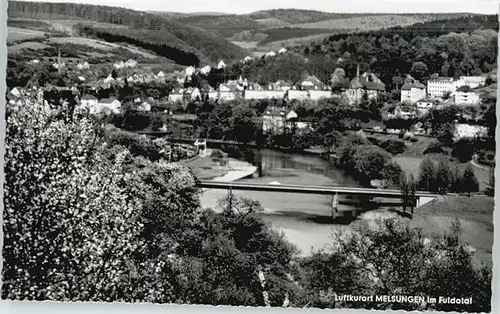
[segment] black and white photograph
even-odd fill
[[[270,308],[390,310],[494,313],[492,302],[496,130],[499,6],[496,0],[362,0],[340,1],[119,0],[7,1],[5,122],[1,299],[15,301],[106,302],[252,307],[268,312]]]

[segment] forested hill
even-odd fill
[[[401,86],[408,73],[425,83],[432,74],[455,77],[463,75],[479,75],[488,73],[497,67],[498,40],[498,18],[493,16],[477,16],[424,23],[403,28],[395,28],[361,33],[339,34],[318,42],[295,47],[283,55],[279,55],[273,58],[263,58],[242,66],[236,65],[232,68],[235,77],[243,75],[260,83],[281,79],[296,82],[302,79],[304,73],[316,76],[325,83],[329,83],[332,73],[338,68],[345,70],[345,76],[350,79],[356,75],[357,65],[363,71],[373,71],[385,84],[388,91]]]
[[[211,61],[216,62],[220,59],[229,60],[239,59],[247,55],[245,50],[214,34],[200,28],[185,25],[158,15],[123,8],[82,4],[13,1],[9,1],[8,12],[9,18],[42,19],[64,19],[85,20],[126,26],[134,29],[133,33],[145,34],[144,38],[131,38],[136,44],[142,40],[149,45],[159,43],[159,36],[165,34],[170,40],[173,36],[178,39],[175,47],[170,47],[177,50],[198,51],[198,60],[206,57]],[[168,45],[169,41],[165,40],[161,45]],[[146,34],[150,31],[152,39]],[[129,41],[125,35],[122,40]]]
[[[358,33],[358,35],[377,36],[387,35],[388,33],[397,34],[406,40],[410,40],[415,37],[419,36],[424,37],[435,37],[447,34],[453,32],[457,33],[470,32],[479,29],[490,29],[498,31],[499,25],[498,14],[492,15],[483,15],[472,14],[468,15],[445,19],[433,20],[402,27],[399,26],[381,30]],[[347,38],[353,34],[338,34],[330,37],[325,41],[333,41]]]

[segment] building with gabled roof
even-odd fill
[[[413,80],[415,81],[406,82],[401,88],[401,102],[403,102],[413,104],[422,99],[426,97],[427,94],[425,85],[424,85],[417,80]]]
[[[293,110],[282,107],[268,106],[261,117],[262,121],[262,130],[264,134],[280,134],[284,133],[288,123],[292,123],[293,120],[298,118],[298,115]]]
[[[344,94],[348,101],[351,105],[360,103],[366,93],[368,99],[376,99],[380,93],[385,91],[385,85],[374,73],[368,72],[364,72],[361,76],[360,73],[359,65],[358,64],[356,77],[351,80],[349,87]]]

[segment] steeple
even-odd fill
[[[357,67],[356,78],[359,78],[360,73],[360,69],[359,64],[358,62]]]
[[[61,64],[61,59],[60,48],[58,48],[58,71],[60,74],[61,70],[60,72]]]

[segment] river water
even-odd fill
[[[311,251],[327,247],[331,242],[330,236],[334,230],[349,228],[348,222],[340,220],[332,221],[331,216],[332,197],[319,195],[265,192],[253,191],[234,191],[235,196],[243,196],[260,202],[264,208],[264,212],[260,213],[264,219],[272,224],[274,228],[280,230],[289,241],[296,245],[303,255],[309,255]],[[223,147],[224,151],[231,157],[251,163],[258,168],[258,176],[239,180],[238,182],[259,183],[269,184],[276,181],[282,184],[309,185],[325,185],[329,186],[336,185],[360,187],[360,185],[353,179],[335,167],[332,162],[323,159],[318,156],[283,152],[265,149],[260,150],[231,148]],[[227,191],[221,190],[207,190],[201,197],[202,206],[215,208],[217,200],[227,195]],[[338,210],[349,215],[354,206],[344,204],[350,200],[341,200]]]

